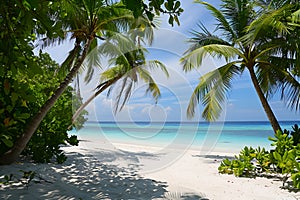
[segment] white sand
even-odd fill
[[[79,147],[64,147],[69,159],[63,165],[49,164],[35,164],[27,162],[23,162],[8,166],[0,166],[0,175],[13,173],[18,180],[22,175],[20,169],[26,171],[36,171],[36,176],[27,186],[23,184],[4,185],[0,185],[0,199],[78,199],[174,199],[199,199],[222,200],[255,200],[291,200],[300,199],[300,194],[279,188],[283,183],[273,178],[257,178],[253,179],[245,178],[237,178],[231,175],[225,175],[219,174],[217,169],[221,160],[225,156],[232,156],[232,153],[216,152],[210,152],[207,156],[200,155],[201,151],[196,149],[190,150],[153,147],[124,144],[109,144],[98,141],[86,141],[80,143]]]

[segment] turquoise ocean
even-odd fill
[[[251,146],[255,147],[260,146],[270,150],[271,141],[267,139],[274,136],[272,128],[269,122],[264,122],[260,121],[256,122],[253,121],[249,122],[242,121],[244,122],[219,122],[213,123],[201,122],[197,123],[181,122],[163,122],[165,123],[156,122],[86,122],[83,129],[78,130],[74,130],[69,133],[74,134],[83,140],[104,140],[110,143],[124,143],[145,146],[161,146],[174,145],[174,147],[182,145],[197,149],[204,146],[207,146],[218,149],[222,149],[226,151],[235,150],[235,151],[239,150],[245,146]],[[283,129],[291,130],[294,124],[300,124],[300,121],[284,121],[279,123]]]

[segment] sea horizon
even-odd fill
[[[245,146],[251,146],[255,148],[259,146],[263,147],[267,149],[271,149],[271,141],[267,139],[270,137],[274,137],[274,133],[270,124],[268,121],[236,121],[214,122],[177,122],[173,121],[159,122],[131,121],[132,122],[120,121],[87,121],[82,129],[69,132],[76,135],[80,138],[78,139],[104,141],[112,144],[123,143],[141,146],[157,146],[161,148],[172,146],[172,148],[177,148],[188,147],[194,149],[209,149],[209,151],[224,151],[237,152]],[[282,129],[291,130],[294,124],[300,124],[300,121],[280,121]]]

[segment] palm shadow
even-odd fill
[[[33,163],[26,163],[25,165],[15,164],[12,168],[11,172],[16,174],[21,172],[18,170],[26,170],[34,168],[36,175],[35,177],[28,186],[22,185],[12,185],[3,189],[0,186],[0,199],[47,199],[51,200],[58,199],[93,199],[148,199],[161,198],[163,197],[167,187],[166,183],[160,182],[137,175],[137,170],[133,167],[129,169],[119,167],[111,165],[103,165],[98,159],[93,156],[76,153],[68,153],[68,159],[63,165],[51,164],[47,164],[37,165]]]

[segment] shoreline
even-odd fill
[[[168,151],[166,155],[156,147],[144,146],[143,147],[124,143],[118,143],[113,145],[102,142],[92,141],[83,141],[77,146],[68,146],[63,148],[68,157],[67,162],[61,165],[53,164],[36,164],[25,162],[17,163],[11,166],[0,166],[1,175],[12,173],[12,172],[21,174],[18,170],[22,169],[26,171],[30,170],[35,171],[39,175],[27,186],[0,186],[0,198],[5,199],[16,199],[21,196],[25,199],[115,199],[173,199],[181,196],[187,199],[200,199],[201,196],[211,200],[238,200],[242,199],[249,200],[253,199],[276,200],[287,200],[300,198],[300,194],[281,189],[280,187],[282,183],[273,178],[270,179],[258,177],[254,179],[246,178],[237,178],[232,175],[219,174],[217,169],[222,159],[233,156],[233,153],[227,152],[219,152],[213,151],[206,155],[199,155],[199,151],[191,150],[181,151],[180,149]]]

